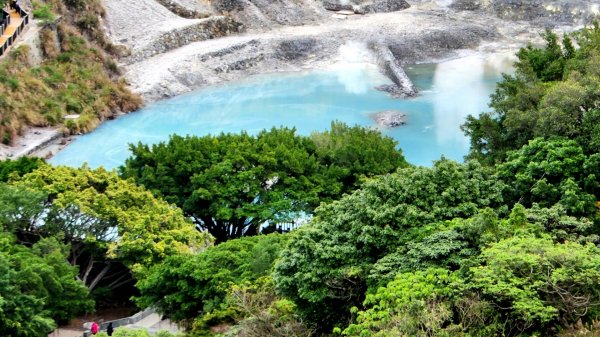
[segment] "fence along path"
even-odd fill
[[[18,36],[23,30],[25,26],[29,21],[29,14],[22,9],[17,3],[11,8],[7,6],[0,11],[0,15],[3,23],[0,26],[2,34],[0,37],[0,56],[2,56],[15,41]]]

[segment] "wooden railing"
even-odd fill
[[[16,12],[21,16],[22,20],[18,27],[16,29],[14,33],[9,37],[4,42],[0,47],[0,56],[2,56],[14,42],[21,33],[25,27],[29,22],[29,15],[26,11],[22,9],[20,5],[16,4],[13,7]],[[11,19],[10,14],[4,9],[2,9],[2,13],[1,15],[3,19],[1,30],[2,34],[5,32],[6,28],[10,25]]]

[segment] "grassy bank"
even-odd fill
[[[99,18],[105,13],[98,0],[57,0],[43,4],[35,3],[35,12],[44,13],[43,19],[44,25],[40,32],[41,49],[45,58],[41,63],[33,66],[30,60],[28,46],[23,46],[12,50],[9,56],[0,63],[0,140],[5,144],[11,144],[19,136],[26,126],[58,126],[66,134],[87,132],[92,130],[104,120],[120,112],[130,112],[140,107],[141,103],[140,97],[130,92],[123,80],[119,78],[119,72],[113,58],[121,51],[106,40],[100,27]],[[65,119],[65,115],[80,115],[74,119]]]

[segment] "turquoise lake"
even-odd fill
[[[506,58],[473,56],[436,64],[426,64],[406,67],[406,71],[420,90],[419,96],[411,99],[395,99],[373,88],[389,82],[373,65],[362,63],[345,64],[321,71],[270,74],[253,77],[235,83],[211,87],[152,104],[138,111],[104,123],[90,134],[79,137],[49,161],[57,165],[81,166],[86,161],[90,167],[103,166],[110,169],[122,165],[129,154],[128,143],[155,143],[167,140],[170,134],[191,135],[202,135],[245,130],[252,133],[275,126],[295,127],[299,134],[307,135],[314,131],[326,130],[334,119],[351,125],[376,126],[369,115],[386,110],[396,110],[407,114],[407,125],[392,129],[381,129],[382,133],[394,138],[410,163],[427,166],[442,156],[461,162],[470,144],[459,128],[469,114],[477,115],[488,108],[489,96],[493,91],[502,71],[508,71],[510,62]]]

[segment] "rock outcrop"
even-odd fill
[[[317,40],[314,38],[300,38],[298,39],[293,39],[285,40],[279,43],[275,50],[275,54],[277,58],[290,61],[303,59],[309,56],[315,52],[318,48],[317,44]]]
[[[384,86],[377,88],[383,90],[392,94],[396,97],[409,97],[417,95],[417,90],[412,82],[403,69],[398,60],[390,50],[387,45],[377,42],[372,42],[369,46],[374,52],[376,56],[378,64],[382,72],[394,82],[395,86]]]
[[[391,128],[401,126],[406,124],[406,115],[402,112],[391,110],[388,110],[372,114],[371,113],[371,117],[380,127]]]
[[[168,32],[157,38],[148,45],[133,53],[127,60],[128,63],[133,63],[144,59],[191,43],[230,35],[232,33],[238,33],[243,29],[242,25],[228,17],[224,16],[214,16],[209,18],[200,20],[197,24]]]

